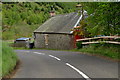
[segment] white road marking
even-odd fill
[[[37,54],[46,55],[44,53],[35,52],[33,53]]]
[[[68,63],[65,64],[70,67],[76,71],[82,76],[84,77],[82,78],[85,78],[87,80],[91,80],[88,76],[81,71],[70,64]],[[51,57],[59,61],[62,59],[59,59],[59,58],[52,55],[48,55]],[[33,53],[39,54],[46,55],[43,53],[35,52]]]
[[[27,52],[31,52],[29,51],[24,51]]]
[[[54,58],[59,61],[62,60],[52,55],[48,55],[53,58]]]
[[[66,65],[70,67],[76,71],[81,75],[87,80],[92,80],[90,78],[78,69],[71,65],[72,64],[66,63]]]

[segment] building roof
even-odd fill
[[[79,14],[74,12],[72,13],[71,13],[63,15],[57,15],[53,17],[52,17],[49,19],[44,23],[37,29],[33,32],[46,33],[63,33],[70,34],[72,28],[73,30],[74,26],[78,20],[80,16],[81,15],[77,15]]]

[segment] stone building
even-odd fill
[[[75,41],[73,33],[71,30],[78,25],[80,20],[81,20],[82,14],[81,17],[78,13],[75,12],[71,13],[62,15],[58,15],[54,16],[49,19],[37,29],[34,31],[35,47],[38,48],[42,48],[57,49],[73,49],[75,46]]]

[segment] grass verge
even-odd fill
[[[13,48],[9,47],[7,43],[3,42],[2,45],[2,77],[4,77],[10,73],[14,68],[16,65],[18,59],[16,54],[13,50]]]
[[[103,43],[99,44],[93,44],[86,46],[85,46],[81,48],[69,50],[59,50],[60,51],[70,51],[81,52],[89,54],[101,56],[106,57],[113,59],[118,60],[120,59],[120,45],[108,44]],[[30,49],[23,47],[13,47],[14,49],[19,50],[30,50],[32,49]],[[33,48],[32,50],[45,50],[45,47],[44,49]],[[47,50],[57,50],[59,49],[46,49]]]
[[[92,44],[90,45],[80,49],[76,49],[76,51],[85,52],[92,54],[94,54],[97,55],[95,54],[108,57],[114,59],[120,59],[120,55],[119,57],[120,53],[120,45],[106,44]]]

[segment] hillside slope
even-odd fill
[[[31,36],[33,31],[37,28],[49,18],[50,18],[49,12],[51,11],[55,11],[57,15],[58,14],[61,14],[73,12],[77,9],[75,7],[77,3],[60,3],[50,2],[52,3],[46,2],[31,2],[33,3],[27,2],[20,2],[18,3],[12,2],[10,3],[3,3],[2,10],[3,14],[2,12],[2,18],[3,24],[2,29],[3,27],[3,39],[5,40],[14,39],[20,37],[29,37]]]

